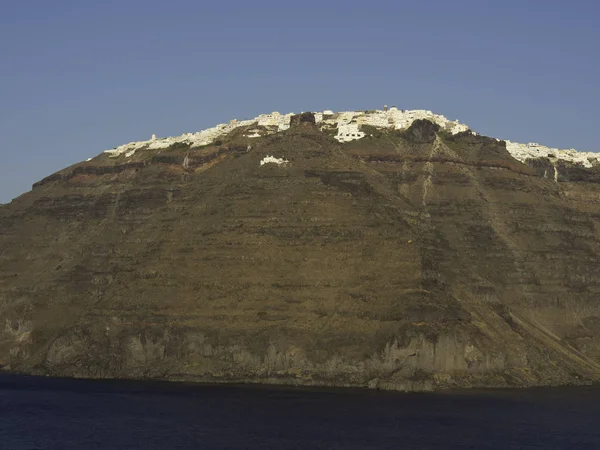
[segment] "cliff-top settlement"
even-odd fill
[[[337,129],[335,137],[340,143],[361,139],[368,135],[368,126],[383,130],[406,130],[415,120],[424,119],[437,124],[443,129],[453,134],[464,132],[472,132],[468,126],[457,121],[450,121],[445,117],[427,110],[401,110],[395,107],[378,110],[334,112],[330,110],[314,113],[315,121],[321,130]],[[179,136],[153,139],[128,143],[104,152],[115,157],[124,154],[129,157],[139,150],[153,150],[164,149],[178,143],[189,144],[192,148],[205,146],[236,129],[253,125],[266,128],[268,135],[289,129],[292,113],[283,115],[278,112],[268,113],[249,120],[231,120],[229,124],[222,124],[194,133],[186,133]],[[515,159],[525,163],[528,159],[545,158],[556,161],[561,160],[588,168],[600,163],[600,153],[582,152],[572,149],[564,150],[548,147],[535,143],[523,144],[506,140],[507,149]],[[259,138],[266,134],[251,129],[246,136],[250,138]]]

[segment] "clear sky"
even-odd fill
[[[404,109],[428,109],[465,123],[479,133],[520,142],[536,142],[555,147],[597,151],[600,96],[600,0],[396,0],[392,1],[322,0],[243,1],[233,0],[0,0],[0,204],[30,189],[32,183],[60,169],[123,143],[149,138],[152,133],[167,136],[196,131],[237,118],[249,118],[272,111],[292,112],[324,110],[380,109],[385,103]]]

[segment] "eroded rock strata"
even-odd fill
[[[43,179],[29,192],[0,209],[0,363],[6,371],[80,377],[154,378],[214,382],[249,382],[371,387],[406,390],[478,386],[525,386],[591,382],[600,379],[600,167],[546,156],[518,161],[509,152],[505,142],[418,118],[401,130],[356,125],[364,135],[348,141],[339,138],[339,128],[325,127],[309,113],[289,119],[290,127],[269,128],[254,122],[230,128],[209,143],[175,142],[164,148],[144,147],[103,154]]]

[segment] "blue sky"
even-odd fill
[[[0,204],[30,189],[32,183],[64,167],[130,141],[200,130],[236,118],[247,118],[273,111],[380,109],[385,103],[404,109],[429,109],[467,124],[480,133],[521,142],[536,142],[555,147],[597,151],[600,94],[600,2],[579,0],[486,0],[304,1],[89,0],[0,0]]]

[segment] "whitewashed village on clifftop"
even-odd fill
[[[364,138],[369,133],[362,127],[369,126],[380,129],[401,130],[408,128],[415,120],[425,119],[437,124],[444,130],[454,134],[465,132],[475,133],[468,126],[457,121],[450,121],[445,117],[427,110],[403,110],[393,107],[388,109],[386,105],[383,110],[333,112],[329,110],[314,113],[316,125],[323,129],[337,129],[335,139],[342,143]],[[256,126],[263,129],[248,129],[247,138],[258,138],[265,135],[264,130],[271,134],[287,130],[290,126],[290,121],[294,113],[283,114],[273,112],[247,120],[232,120],[227,124],[222,124],[194,133],[186,133],[175,137],[158,138],[153,134],[151,140],[131,142],[104,152],[112,157],[124,156],[129,158],[139,150],[158,150],[167,148],[178,143],[188,144],[192,148],[208,145],[237,128]],[[564,150],[546,147],[537,143],[524,144],[505,140],[507,149],[514,158],[523,163],[530,159],[547,158],[553,161],[562,160],[588,168],[600,164],[600,154],[592,152],[580,152],[574,149]]]

